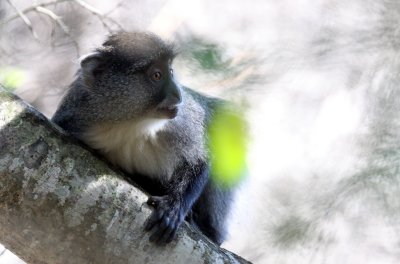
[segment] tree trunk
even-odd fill
[[[95,263],[166,263],[249,263],[228,251],[221,249],[193,230],[185,223],[178,233],[178,239],[165,246],[159,246],[148,241],[148,233],[144,232],[143,223],[151,211],[144,203],[148,197],[135,187],[90,151],[75,140],[69,137],[34,109],[0,87],[0,242],[28,263],[74,264]]]

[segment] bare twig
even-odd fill
[[[96,16],[97,16],[100,21],[104,27],[105,28],[109,31],[113,31],[104,20],[108,20],[118,27],[119,30],[123,30],[123,27],[116,21],[112,18],[107,15],[109,14],[103,14],[93,7],[84,1],[82,0],[55,0],[49,2],[36,4],[29,7],[20,11],[21,14],[25,14],[34,11],[36,11],[36,8],[41,7],[45,7],[50,6],[64,2],[69,2],[73,1],[75,2]],[[17,14],[12,16],[11,16],[0,23],[0,25],[3,25],[21,16]],[[122,1],[115,7],[114,7],[112,11],[114,11],[122,2]]]
[[[65,2],[72,1],[70,0],[55,0],[53,1],[52,1],[44,3],[39,3],[31,6],[27,8],[20,11],[23,14],[25,14],[36,10],[37,7],[45,7]],[[0,25],[2,25],[6,24],[11,21],[21,16],[18,13],[6,19],[1,22]]]
[[[108,25],[105,21],[107,19],[117,26],[119,30],[123,30],[123,28],[120,24],[110,17],[107,17],[109,16],[103,14],[95,8],[90,5],[84,1],[82,0],[74,0],[74,2],[75,2],[93,14],[98,18],[104,27],[107,31],[111,32],[113,31]]]
[[[36,33],[33,28],[31,21],[28,18],[24,13],[24,12],[19,9],[14,3],[12,0],[7,0],[8,3],[14,8],[17,13],[17,17],[20,17],[26,25],[31,32],[34,38],[34,39],[38,40],[38,37]]]
[[[122,5],[124,1],[125,0],[120,0],[122,1],[118,1],[120,2],[116,4],[113,8],[108,11],[109,12],[104,13],[104,16],[108,16],[107,17],[117,9],[122,6]]]
[[[63,31],[69,38],[73,44],[76,50],[78,58],[80,56],[80,52],[78,43],[77,42],[72,36],[69,29],[62,20],[60,16],[56,15],[55,13],[48,9],[41,6],[37,6],[35,9],[36,11],[44,14],[48,16],[56,22],[60,27]]]
[[[25,14],[32,12],[36,12],[44,14],[51,18],[61,29],[68,37],[75,48],[78,56],[80,56],[79,46],[77,42],[71,34],[69,29],[65,23],[63,22],[62,18],[49,9],[45,8],[48,6],[51,6],[65,2],[75,2],[83,8],[90,12],[98,18],[102,24],[105,29],[110,32],[115,31],[108,25],[107,20],[113,24],[118,27],[118,30],[123,30],[123,27],[116,21],[112,18],[107,15],[112,12],[122,4],[122,0],[107,14],[103,14],[95,8],[83,0],[55,0],[43,3],[38,3],[31,6],[22,10],[18,9],[13,2],[13,0],[7,0],[10,4],[16,10],[17,14],[11,16],[0,22],[0,26],[6,24],[11,21],[15,19],[19,18],[23,19],[24,23],[28,26],[33,35],[36,40],[37,36],[33,29],[32,24]],[[51,34],[54,35],[54,27]]]

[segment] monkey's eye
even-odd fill
[[[151,75],[151,79],[154,81],[160,81],[162,77],[162,76],[161,72],[157,71],[155,72]]]

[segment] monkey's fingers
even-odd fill
[[[173,230],[177,228],[178,224],[177,219],[175,212],[169,212],[169,215],[164,215],[163,219],[161,220],[160,227],[166,230],[161,234],[160,233],[159,242],[162,243],[166,243],[166,242]]]
[[[176,233],[178,229],[177,227],[173,229],[172,230],[172,231],[166,239],[165,241],[166,243],[170,243],[176,236]]]
[[[159,210],[154,210],[147,220],[146,219],[145,226],[145,230],[148,231],[152,229],[159,221],[162,217],[163,216],[163,212]]]
[[[156,242],[162,244],[171,242],[172,240],[175,236],[176,231],[182,222],[180,215],[176,210],[171,210],[173,211],[164,211],[164,213],[162,217],[158,222],[154,224],[152,229],[151,230],[152,234],[149,239],[152,242]]]
[[[159,222],[159,223],[154,226],[153,230],[155,230],[150,237],[150,241],[152,242],[165,243],[170,234],[176,226],[176,220],[174,216],[170,214],[164,213],[164,214],[162,218]]]
[[[154,229],[154,233],[150,236],[150,241],[152,242],[156,242],[162,244],[171,242],[175,236],[176,233],[178,228],[178,223],[175,221],[171,221],[168,217],[164,217],[161,221],[159,225],[155,225]]]
[[[169,214],[169,221],[165,223],[168,225],[163,225],[167,227],[166,228],[166,230],[159,239],[160,242],[164,243],[168,243],[172,241],[175,237],[175,235],[178,229],[181,225],[184,219],[184,213],[182,209],[180,208],[175,208],[178,210],[170,211]],[[164,217],[165,219],[165,214]]]
[[[167,217],[163,217],[157,226],[156,224],[153,229],[155,230],[152,234],[149,239],[152,242],[162,242],[162,238],[167,231],[168,233],[169,227],[169,218]]]
[[[163,235],[160,239],[160,242],[165,243],[170,243],[173,239],[175,236],[176,232],[178,228],[176,223],[171,223],[171,227],[166,230]]]

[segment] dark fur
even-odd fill
[[[169,120],[165,128],[157,133],[157,143],[164,149],[168,150],[173,172],[168,182],[163,174],[149,177],[147,181],[141,181],[142,187],[151,193],[148,203],[155,208],[146,225],[146,230],[152,230],[151,240],[166,242],[171,241],[185,217],[189,222],[197,227],[215,243],[221,244],[225,236],[226,217],[230,208],[231,191],[219,187],[210,180],[210,171],[206,141],[207,124],[216,106],[225,103],[220,100],[204,96],[190,89],[178,86],[183,101],[175,118]],[[161,87],[165,91],[161,96],[159,90],[146,80],[145,71],[155,60],[172,60],[174,56],[173,47],[156,36],[148,33],[119,33],[112,36],[98,49],[96,54],[89,59],[82,61],[82,68],[78,73],[78,77],[72,84],[69,91],[53,117],[53,121],[78,138],[85,141],[84,134],[95,125],[101,125],[103,121],[115,123],[129,121],[135,122],[158,104],[162,104],[171,94],[169,88]],[[130,172],[134,181],[136,171]],[[130,168],[122,168],[129,172]],[[147,173],[139,171],[142,175]]]

